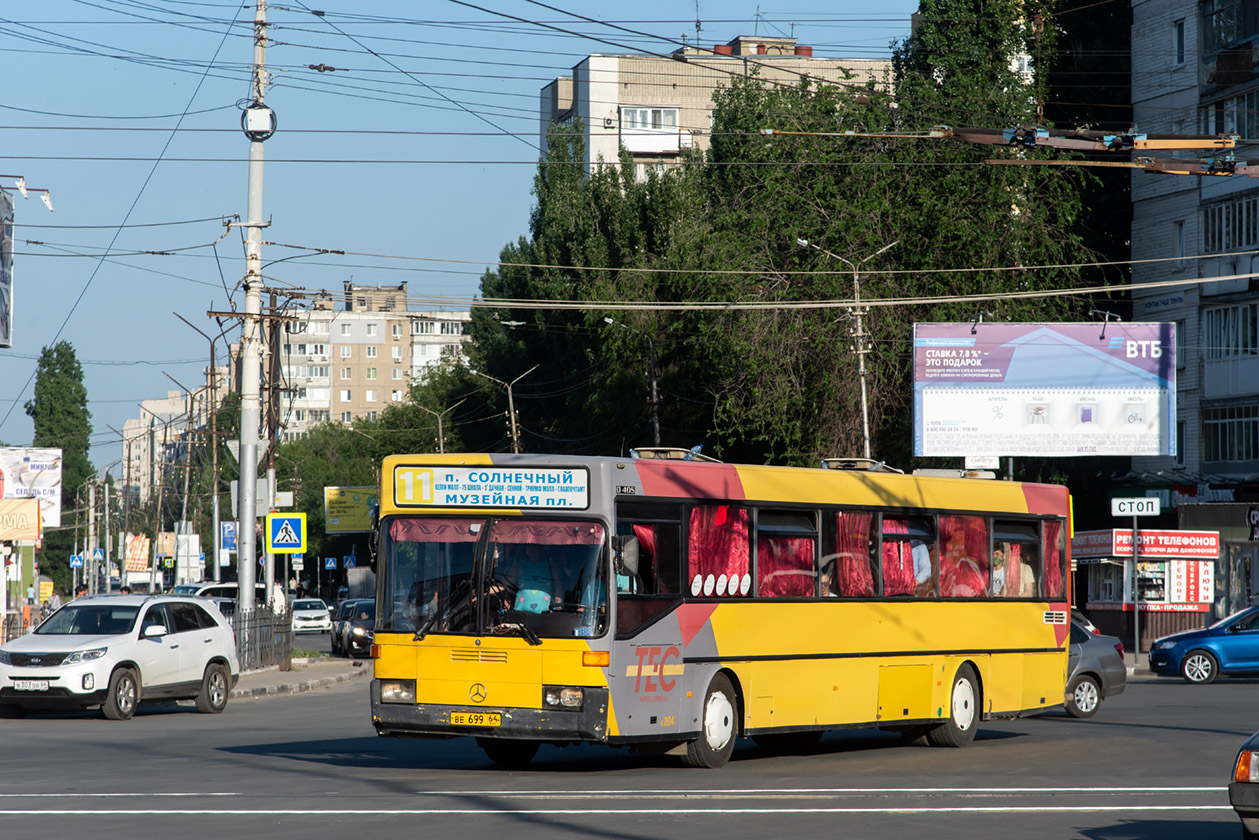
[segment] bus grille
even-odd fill
[[[507,664],[507,653],[503,651],[488,651],[475,649],[451,649],[451,658],[452,662],[474,662]]]

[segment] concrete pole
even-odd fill
[[[238,611],[251,612],[255,607],[256,540],[257,506],[256,491],[260,421],[260,387],[261,239],[264,153],[262,140],[251,137],[249,153],[245,291],[246,295],[241,357],[241,436],[239,456],[238,510],[240,517],[238,533]],[[254,33],[253,103],[260,105],[265,101],[266,77],[266,1],[257,0]]]
[[[1138,516],[1133,516],[1132,534],[1133,548],[1132,552],[1133,560],[1133,586],[1134,618],[1134,652],[1135,662],[1139,665],[1141,649],[1140,624],[1140,600],[1139,547]]]
[[[103,486],[104,502],[104,553],[105,567],[107,576],[111,568],[112,554],[111,550],[112,536],[110,510],[109,477],[107,472],[104,476]],[[122,571],[120,568],[120,580],[122,577]]]
[[[85,565],[90,571],[89,593],[96,594],[99,576],[94,557],[94,548],[96,544],[95,527],[95,483],[93,475],[88,484],[88,519],[87,548],[85,552],[88,556]]]

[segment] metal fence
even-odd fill
[[[292,636],[291,610],[281,608],[274,611],[264,606],[260,606],[251,611],[233,612],[228,618],[235,635],[241,671],[252,671],[275,667],[286,671],[291,669]]]

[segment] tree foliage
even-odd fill
[[[47,530],[38,557],[42,572],[52,577],[56,587],[62,591],[69,591],[71,578],[69,559],[73,552],[76,530],[86,524],[86,517],[79,513],[75,497],[94,472],[89,457],[91,424],[82,369],[72,345],[64,340],[42,349],[37,365],[33,399],[25,404],[25,412],[32,418],[34,430],[32,447],[62,449],[61,529]]]

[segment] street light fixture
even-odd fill
[[[520,448],[516,413],[514,407],[513,386],[530,373],[537,369],[540,365],[536,364],[509,383],[478,371],[472,370],[474,374],[490,380],[503,386],[507,391],[509,402],[509,416],[513,453],[520,454]]]
[[[797,238],[796,243],[801,247],[810,247],[849,266],[853,276],[854,304],[853,310],[856,321],[855,346],[858,361],[864,456],[867,460],[871,459],[871,455],[866,375],[864,357],[867,351],[863,326],[863,311],[860,305],[860,282],[859,267],[898,244],[899,240],[893,241],[856,263],[835,254],[803,238]]]
[[[610,317],[603,317],[604,322],[610,325],[616,325],[635,333],[646,339],[649,351],[649,369],[652,425],[654,446],[661,447],[661,438],[658,408],[659,404],[657,384],[657,366],[654,340],[650,335]]]
[[[444,444],[443,423],[442,419],[444,415],[451,412],[467,401],[466,398],[453,405],[441,412],[437,412],[420,405],[415,405],[415,407],[434,416],[437,421],[439,440],[439,453],[444,454]]]

